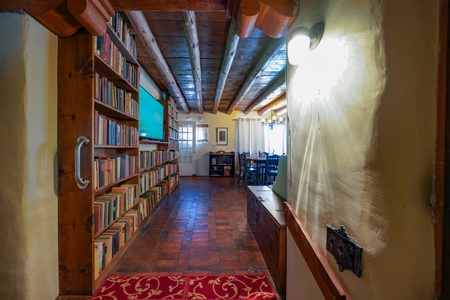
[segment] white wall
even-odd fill
[[[254,118],[259,116],[256,112],[252,112],[247,115],[239,111],[234,111],[230,114],[225,113],[220,111],[216,114],[208,113],[206,112],[202,114],[195,113],[187,114],[180,110],[179,111],[179,120],[187,120],[194,121],[198,124],[208,124],[210,132],[210,139],[208,143],[197,144],[196,152],[197,162],[196,166],[197,172],[196,176],[209,176],[209,151],[213,151],[213,147],[212,143],[216,143],[216,127],[224,127],[228,128],[228,146],[217,146],[216,151],[222,150],[228,152],[232,151],[236,152],[236,123],[235,119],[242,117]]]
[[[291,135],[289,199],[313,241],[325,255],[351,299],[432,299],[434,283],[434,237],[432,211],[430,200],[433,196],[434,155],[435,145],[438,1],[401,0],[397,1],[347,0],[339,1],[323,0],[311,2],[302,8],[297,25],[311,26],[319,20],[325,23],[324,38],[302,66],[289,68],[288,83],[288,107]],[[340,272],[332,255],[325,250],[327,224],[336,227],[344,225],[350,237],[363,247],[362,278],[357,278],[351,271]],[[309,291],[310,286],[292,273],[288,273],[288,287],[296,286],[300,290]],[[295,255],[287,258],[288,266],[296,262]]]
[[[2,143],[0,149],[0,198],[3,206],[0,212],[0,224],[3,236],[0,252],[0,299],[55,299],[58,294],[57,193],[56,137],[57,121],[57,37],[39,24],[31,17],[24,15],[5,13],[0,15],[0,90],[2,94],[2,116],[0,120],[0,139]]]

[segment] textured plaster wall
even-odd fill
[[[57,37],[41,26],[33,18],[23,15],[6,13],[0,15],[0,90],[2,94],[2,115],[0,119],[0,140],[3,141],[0,150],[0,197],[2,205],[0,212],[0,224],[3,229],[3,242],[0,248],[0,299],[54,299],[58,294],[58,272],[56,164],[57,74]]]
[[[259,117],[256,112],[252,112],[247,115],[239,111],[234,111],[229,115],[226,113],[220,111],[216,114],[207,113],[201,114],[195,113],[187,114],[180,110],[179,113],[179,120],[185,120],[194,121],[199,124],[209,124],[209,142],[197,144],[196,152],[197,162],[196,166],[197,176],[209,176],[209,151],[213,151],[212,143],[215,143],[216,139],[216,127],[228,127],[228,146],[217,146],[217,151],[223,150],[224,151],[236,151],[236,123],[235,119],[242,117],[248,117],[250,118]]]
[[[437,1],[400,0],[396,1],[355,0],[333,1],[322,0],[302,7],[297,25],[311,26],[319,20],[325,23],[324,38],[317,48],[310,52],[301,66],[289,68],[288,78],[288,107],[291,135],[291,148],[289,154],[289,199],[314,242],[324,253],[351,299],[432,299],[434,280],[434,239],[431,200],[433,191],[434,151],[436,116],[437,31],[438,13]],[[327,224],[336,227],[344,225],[350,237],[363,247],[362,277],[358,278],[350,271],[339,272],[333,256],[325,250]],[[288,269],[288,291],[311,289],[307,283],[294,274],[300,270]],[[288,255],[287,262],[290,267],[297,260],[295,255]]]

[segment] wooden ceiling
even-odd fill
[[[295,19],[294,12],[298,10],[293,0],[167,0],[58,0],[35,1],[30,0],[7,0],[4,4],[0,4],[0,11],[25,10],[50,29],[60,36],[69,36],[83,26],[96,35],[102,34],[104,23],[97,21],[105,18],[114,10],[124,11],[131,22],[137,36],[138,61],[162,91],[167,91],[177,101],[180,111],[201,113],[205,112],[216,113],[220,111],[230,114],[235,110],[240,110],[246,114],[255,110],[261,114],[285,106],[285,74],[286,58],[285,37],[288,29]]]

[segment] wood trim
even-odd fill
[[[326,299],[334,300],[338,299],[342,300],[347,299],[343,288],[339,283],[338,279],[334,276],[334,272],[324,256],[322,254],[314,245],[308,233],[307,233],[298,217],[289,203],[284,203],[286,224],[308,266],[325,298]]]
[[[110,0],[111,5],[115,10],[128,11],[147,11],[151,10],[168,11],[180,11],[184,10],[197,11],[226,11],[226,1],[220,0],[154,0],[150,1],[146,0]]]
[[[448,56],[448,34],[449,20],[448,15],[449,11],[448,0],[441,0],[439,10],[440,14],[439,19],[439,47],[438,51],[439,55],[438,75],[437,116],[436,158],[435,164],[436,168],[435,173],[435,187],[436,201],[434,209],[435,217],[435,252],[436,260],[435,283],[435,299],[441,299],[442,295],[450,296],[450,286],[442,281],[447,277],[442,275],[449,269],[449,263],[443,263],[448,260],[448,255],[443,254],[444,247],[450,243],[449,238],[445,238],[444,232],[446,228],[450,227],[449,217],[444,217],[445,205],[445,190],[450,188],[444,184],[448,181],[446,178],[446,171],[450,166],[446,162],[446,158],[449,154],[446,149],[448,143],[447,134],[450,133],[450,125],[447,120],[447,116],[450,112],[445,104],[450,97],[448,87],[449,86],[447,73],[449,61]]]

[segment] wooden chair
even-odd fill
[[[279,155],[273,154],[275,155],[268,155],[267,158],[265,168],[266,172],[265,173],[265,183],[266,185],[271,184],[274,182],[278,173],[278,167]]]
[[[251,180],[255,182],[256,183],[257,168],[251,165],[251,160],[250,162],[247,158],[248,153],[244,152],[239,154],[239,164],[238,183],[238,185],[241,179],[243,180],[245,185],[247,185],[249,180]]]

